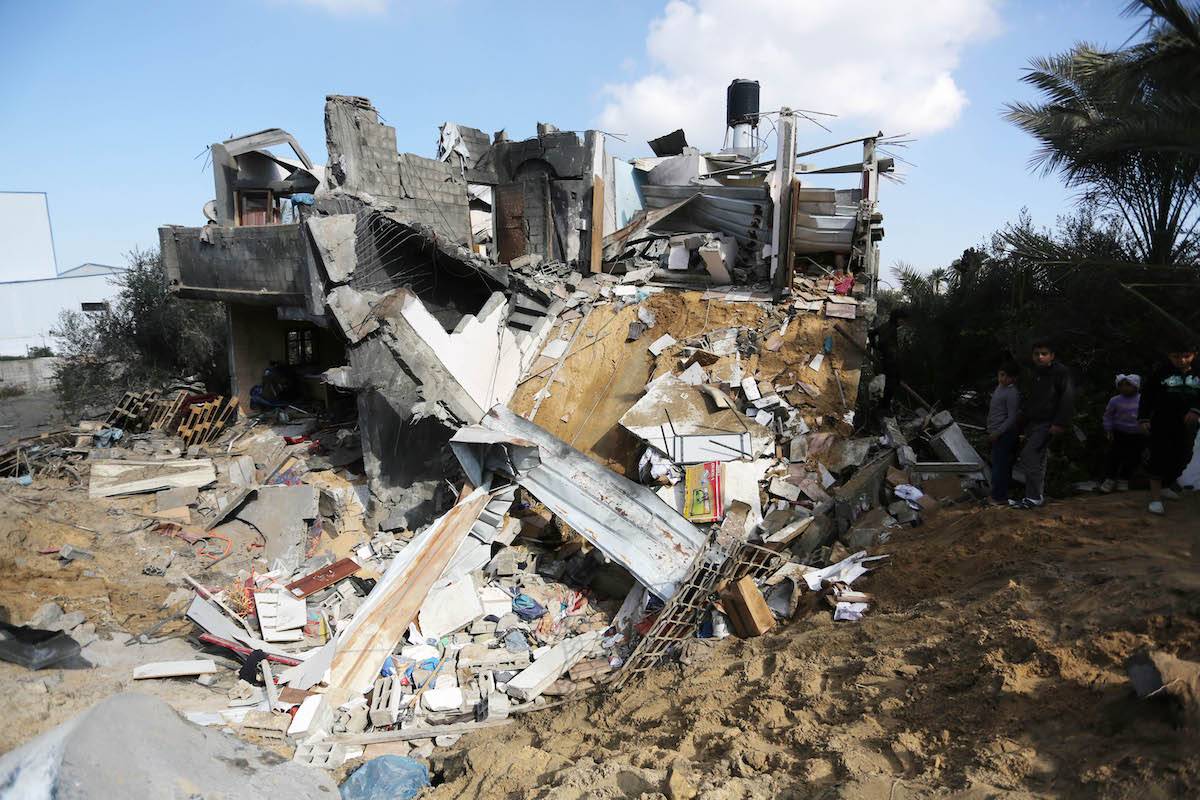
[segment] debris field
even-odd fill
[[[600,131],[565,132],[543,122],[527,141],[446,122],[435,159],[395,151],[395,134],[366,98],[329,95],[324,112],[329,164],[316,166],[291,134],[273,128],[211,145],[215,189],[202,227],[163,225],[159,234],[170,287],[178,296],[227,304],[231,386],[222,394],[189,382],[141,388],[71,425],[0,448],[6,514],[0,520],[0,683],[15,700],[1,738],[0,783],[50,798],[69,785],[101,798],[124,780],[141,796],[322,796],[340,783],[343,797],[403,796],[392,779],[439,797],[923,797],[948,790],[1035,796],[1131,788],[1151,774],[1167,794],[1197,787],[1196,756],[1173,743],[1163,701],[1169,666],[1159,656],[1197,657],[1193,580],[1162,526],[1138,529],[1119,506],[1065,504],[1022,517],[974,508],[989,488],[975,427],[921,401],[894,416],[869,413],[882,385],[870,350],[881,237],[879,133],[804,154],[860,147],[847,166],[798,163],[794,113],[777,117],[778,154],[762,161],[756,82],[734,81],[729,91],[730,148],[702,154],[678,131],[651,142],[654,158],[617,159]],[[118,757],[111,740],[147,730],[126,776],[85,764]],[[1149,701],[1133,700],[1123,669],[1138,652],[1151,659]],[[254,762],[239,785],[213,765]],[[851,173],[859,189],[823,188],[821,179]],[[1093,737],[1106,726],[1127,725],[1102,747]]]

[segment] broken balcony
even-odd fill
[[[227,228],[214,224],[203,227],[164,226],[159,229],[161,251],[169,289],[183,298],[222,301],[232,303],[277,306],[304,306],[315,276],[307,243],[299,223]]]

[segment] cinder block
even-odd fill
[[[320,741],[311,743],[302,743],[297,745],[292,761],[316,768],[330,770],[338,768],[346,761],[347,751],[344,745]]]
[[[375,684],[370,705],[369,716],[372,726],[381,727],[395,724],[399,717],[400,702],[402,694],[401,687],[395,679],[389,676],[378,679]]]

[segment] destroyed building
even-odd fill
[[[223,302],[227,309],[231,397],[189,383],[128,393],[106,417],[0,449],[0,473],[25,481],[60,475],[114,517],[136,516],[129,553],[147,553],[138,573],[175,586],[173,620],[186,620],[201,648],[238,655],[242,668],[223,705],[192,708],[188,718],[294,746],[297,761],[331,770],[362,752],[361,743],[424,741],[425,752],[564,695],[623,684],[703,637],[755,636],[796,615],[803,594],[829,602],[836,620],[858,620],[872,600],[851,585],[881,560],[866,551],[938,504],[914,485],[927,471],[952,473],[938,488],[952,495],[983,463],[953,421],[926,414],[871,436],[857,417],[882,234],[877,185],[891,163],[876,157],[879,135],[797,153],[796,113],[770,112],[778,152],[766,157],[754,81],[730,84],[725,148],[701,153],[680,129],[651,141],[652,157],[618,159],[600,131],[566,132],[544,123],[525,141],[446,122],[434,158],[397,152],[395,134],[365,97],[328,96],[325,108],[327,164],[319,167],[287,131],[270,129],[212,145],[215,196],[202,227],[163,226],[159,236],[169,289],[181,297]],[[20,627],[44,644],[14,656],[46,663],[76,654],[91,635],[82,616],[49,603]],[[214,660],[141,663],[134,679],[218,678]],[[841,147],[861,148],[861,161],[823,168],[799,160]],[[939,463],[921,464],[906,439],[932,426]],[[851,174],[859,189],[821,188],[808,182],[825,173]],[[47,550],[66,564],[96,556],[74,545]]]
[[[451,122],[441,126],[436,158],[397,152],[395,132],[364,97],[329,96],[324,109],[328,165],[315,166],[290,133],[274,128],[212,145],[215,199],[204,207],[204,227],[163,226],[159,238],[171,289],[182,297],[226,302],[232,389],[246,410],[279,394],[327,405],[354,399],[372,493],[378,502],[414,523],[427,521],[448,502],[444,483],[446,446],[457,427],[478,423],[490,407],[507,402],[536,361],[559,315],[596,299],[631,297],[641,284],[725,291],[757,287],[761,298],[795,297],[794,276],[856,275],[866,298],[873,293],[882,230],[877,206],[879,174],[892,166],[874,155],[878,136],[841,144],[862,146],[862,162],[822,169],[800,163],[796,151],[796,116],[784,108],[775,122],[780,147],[775,159],[761,160],[757,82],[736,80],[730,87],[726,150],[701,154],[679,131],[651,142],[655,156],[625,161],[607,153],[605,137],[600,131],[568,132],[540,122],[535,137],[518,141]],[[808,174],[861,172],[861,189],[840,190],[810,187]],[[800,298],[811,312],[826,306],[801,288]],[[827,315],[854,318],[844,306],[830,302]]]

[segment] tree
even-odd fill
[[[1200,127],[1200,7],[1177,0],[1134,0],[1125,8],[1125,15],[1143,17],[1144,40],[1114,54],[1081,60],[1076,66],[1090,82],[1104,89],[1119,107],[1138,100],[1146,100],[1142,114],[1126,117],[1109,115],[1104,124],[1089,131],[1085,148],[1094,154],[1123,150],[1161,151],[1200,156],[1200,142],[1195,133]]]
[[[128,255],[129,268],[113,279],[120,290],[108,310],[84,313],[64,310],[52,334],[59,342],[60,360],[55,370],[56,390],[61,404],[72,410],[91,403],[111,404],[126,391],[156,388],[173,378],[196,376],[212,389],[223,390],[228,381],[225,347],[225,306],[207,301],[184,300],[169,292],[161,259],[157,251],[134,251]]]
[[[1046,173],[1061,173],[1068,186],[1081,189],[1087,203],[1121,219],[1128,234],[1130,260],[1156,265],[1193,264],[1200,254],[1200,159],[1193,127],[1185,133],[1184,126],[1200,123],[1200,13],[1176,0],[1141,0],[1130,7],[1150,10],[1146,41],[1111,53],[1083,44],[1066,53],[1033,60],[1023,80],[1038,89],[1043,97],[1037,103],[1010,103],[1006,117],[1040,142],[1032,162]]]

